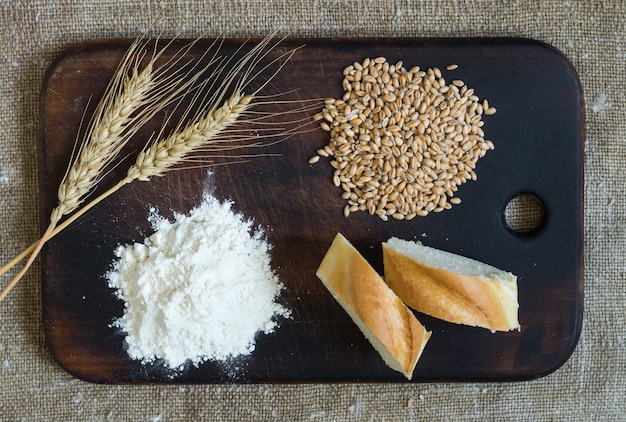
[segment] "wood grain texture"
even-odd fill
[[[42,254],[43,321],[50,351],[63,368],[85,380],[104,383],[178,382],[183,383],[262,382],[407,382],[401,375],[389,369],[314,274],[337,231],[343,233],[382,275],[381,242],[392,236],[421,240],[424,244],[483,261],[519,275],[520,332],[494,334],[485,330],[446,323],[418,314],[418,318],[433,334],[410,382],[532,379],[553,372],[569,358],[581,331],[583,304],[583,187],[582,150],[584,134],[583,100],[576,72],[564,57],[547,45],[524,39],[327,39],[284,41],[275,54],[305,44],[267,89],[272,93],[289,91],[292,100],[341,96],[342,69],[351,62],[381,55],[409,66],[444,68],[452,62],[460,66],[445,79],[462,79],[499,111],[485,118],[485,134],[497,147],[477,163],[478,180],[461,186],[457,195],[464,201],[447,211],[408,221],[382,221],[362,211],[343,218],[341,192],[331,184],[332,168],[324,159],[312,166],[306,160],[328,141],[328,133],[318,129],[291,138],[267,150],[281,156],[260,158],[248,163],[214,168],[214,196],[234,200],[235,209],[264,227],[273,246],[272,262],[286,288],[280,300],[294,313],[273,335],[259,337],[254,354],[236,361],[237,368],[212,362],[189,368],[173,379],[163,368],[130,360],[124,350],[124,334],[108,326],[123,313],[123,304],[115,298],[104,277],[114,258],[113,251],[118,244],[141,241],[151,232],[146,217],[152,205],[169,217],[172,211],[186,212],[200,202],[206,180],[206,169],[181,170],[145,183],[133,182],[99,205],[47,245]],[[67,51],[49,68],[41,96],[40,199],[42,227],[56,203],[56,189],[66,168],[83,112],[91,97],[98,99],[127,45],[127,41],[102,41],[79,45]],[[540,231],[530,236],[514,236],[503,226],[503,208],[510,197],[521,192],[533,192],[544,202],[548,216]],[[129,153],[136,152],[160,123],[155,120],[130,145]],[[113,183],[123,169],[123,165],[103,181],[103,188]],[[188,54],[197,56],[212,40],[203,40]],[[223,52],[234,51],[240,41],[228,40]]]

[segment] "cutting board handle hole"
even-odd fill
[[[547,219],[547,215],[545,203],[536,194],[528,192],[521,192],[513,195],[506,201],[502,214],[504,225],[509,232],[514,235],[520,237],[528,237],[537,235],[544,227]]]

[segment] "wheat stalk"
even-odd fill
[[[86,138],[73,162],[68,168],[58,188],[58,205],[52,212],[50,218],[51,224],[56,224],[65,215],[75,210],[103,175],[103,169],[113,161],[129,137],[124,135],[132,135],[132,131],[125,132],[131,122],[130,116],[143,102],[153,83],[151,63],[141,73],[134,68],[130,76],[126,72],[131,56],[127,56],[127,60],[121,66],[122,71],[117,73],[110,87],[97,107],[87,133]],[[134,43],[129,50],[129,54],[133,55],[138,44]]]
[[[81,147],[73,156],[58,189],[58,204],[51,213],[49,225],[42,236],[29,250],[30,256],[27,262],[0,294],[0,302],[23,276],[31,265],[45,243],[54,235],[56,227],[62,218],[78,209],[88,195],[102,179],[123,148],[144,124],[151,119],[161,110],[189,89],[215,60],[215,56],[206,67],[200,68],[195,65],[182,64],[178,70],[174,70],[194,43],[188,45],[180,50],[162,65],[157,65],[170,43],[160,50],[155,50],[145,66],[140,65],[146,54],[143,50],[147,45],[142,38],[133,42],[127,51],[96,108],[85,133]],[[18,257],[1,269],[3,273],[19,262]]]
[[[104,170],[114,162],[122,149],[144,124],[151,119],[168,104],[189,88],[215,60],[215,56],[208,65],[198,70],[197,66],[183,65],[178,71],[169,72],[173,67],[180,62],[193,43],[178,51],[164,64],[157,66],[157,62],[172,43],[155,52],[141,71],[141,61],[146,54],[139,51],[146,44],[140,39],[132,43],[95,111],[86,133],[85,139],[77,155],[72,161],[58,189],[59,205],[51,212],[50,223],[56,225],[62,217],[76,210],[105,174]],[[184,72],[189,76],[186,80]]]
[[[168,170],[181,162],[189,155],[216,137],[226,128],[234,124],[237,120],[250,106],[253,96],[236,92],[231,95],[222,106],[216,109],[211,109],[198,119],[192,122],[179,131],[151,145],[140,153],[135,164],[129,168],[126,178],[130,181],[135,180],[148,181],[151,177],[162,175]]]
[[[152,111],[141,121],[142,125],[166,104],[186,89],[195,93],[177,126],[168,136],[164,136],[165,123],[157,137],[142,150],[124,178],[112,187],[79,209],[83,198],[100,180],[104,166],[98,167],[98,174],[91,166],[83,164],[89,159],[102,158],[99,154],[102,150],[83,147],[78,155],[79,166],[71,166],[59,189],[59,204],[51,216],[51,223],[42,238],[0,270],[0,276],[30,254],[27,264],[0,295],[1,301],[23,275],[45,243],[94,206],[127,184],[135,180],[146,181],[155,176],[160,176],[189,159],[194,152],[219,151],[261,146],[258,136],[238,136],[228,130],[236,121],[258,123],[273,115],[268,114],[246,120],[242,119],[252,106],[257,94],[270,82],[297,50],[292,50],[280,56],[258,70],[257,66],[272,49],[265,50],[272,37],[266,37],[233,65],[231,59],[221,60],[220,65],[194,90],[189,89],[190,83],[197,81],[201,72],[196,73],[189,82],[164,95],[162,100],[153,102],[150,97],[146,97],[145,107]],[[270,67],[278,63],[278,68],[265,81],[262,85],[249,94],[243,93],[251,82]],[[120,105],[118,101],[102,107],[102,111],[115,110],[120,114],[127,111],[133,116],[133,107]],[[109,135],[120,127],[119,119],[105,119],[109,127],[98,133]],[[275,130],[272,136],[278,136],[284,139],[295,132],[291,130]],[[116,155],[120,149],[106,143],[106,147]],[[61,217],[74,211],[73,215],[57,226]],[[226,138],[235,143],[240,142],[240,146],[223,144]],[[146,76],[133,67],[133,76]],[[309,111],[312,107],[303,107],[293,111],[300,112]],[[203,70],[218,61],[215,57]],[[107,165],[113,161],[107,157]],[[162,89],[161,93],[169,91]]]

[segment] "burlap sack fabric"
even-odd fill
[[[273,29],[299,37],[362,36],[447,36],[518,36],[538,39],[556,46],[571,60],[579,72],[586,105],[585,180],[585,312],[581,341],[569,361],[558,371],[539,380],[515,383],[440,383],[405,385],[327,385],[109,386],[86,384],[65,373],[54,361],[46,348],[42,328],[38,263],[0,306],[0,420],[322,420],[626,420],[626,329],[623,321],[626,314],[626,263],[625,199],[621,192],[626,151],[623,85],[625,81],[626,28],[623,20],[626,8],[624,1],[584,2],[569,1],[501,2],[448,1],[438,2],[384,1],[242,1],[216,2],[194,1],[162,2],[68,1],[5,1],[0,8],[0,216],[2,221],[0,255],[3,264],[31,243],[39,233],[37,160],[38,100],[45,69],[59,53],[74,42],[110,37],[135,37],[161,12],[159,27],[166,35],[263,36]]]

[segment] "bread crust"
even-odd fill
[[[426,264],[395,250],[386,243],[383,243],[383,255],[386,283],[407,305],[417,311],[449,322],[485,328],[494,331],[508,331],[519,328],[516,277],[507,272],[503,278],[474,275],[465,275]]]
[[[413,313],[385,283],[377,273],[340,232],[333,241],[318,269],[316,274],[333,296],[344,309],[378,352],[389,367],[403,373],[407,379],[411,379],[415,367],[431,334],[417,319]]]

